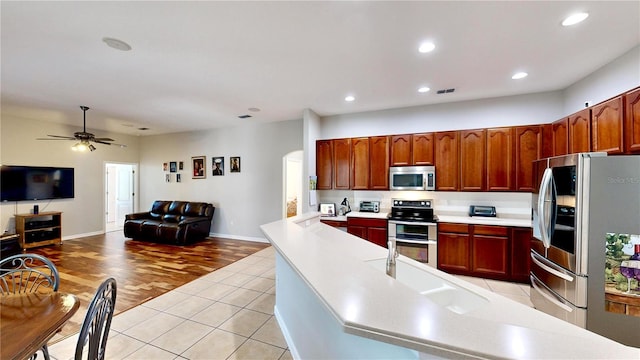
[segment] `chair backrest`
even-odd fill
[[[75,354],[75,360],[81,360],[83,357],[83,352],[86,353],[86,359],[93,360],[101,360],[105,358],[106,345],[108,338],[111,321],[115,310],[115,306],[117,291],[117,286],[115,278],[109,278],[101,284],[88,308],[85,318],[80,331]],[[84,352],[86,346],[88,351]]]
[[[48,258],[35,254],[16,254],[0,261],[0,295],[23,293],[45,292],[56,291],[58,290],[60,280],[58,271],[54,264]]]

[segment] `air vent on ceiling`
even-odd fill
[[[149,130],[149,128],[145,127],[141,127],[137,129],[143,131]]]
[[[453,93],[455,90],[455,88],[449,88],[451,89],[446,89],[438,90],[437,93],[438,94]]]
[[[250,118],[253,116],[246,114],[244,115],[237,116],[239,117],[237,118],[243,119]]]

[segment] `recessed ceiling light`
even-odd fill
[[[418,51],[421,53],[427,53],[433,51],[435,48],[435,44],[434,44],[431,42],[423,42],[419,47]]]
[[[110,47],[119,50],[124,51],[128,51],[132,49],[130,45],[123,41],[118,39],[106,37],[105,37],[101,40],[104,42]]]
[[[420,87],[418,90],[418,92],[423,93],[425,93],[429,91],[431,89],[428,87]]]
[[[355,97],[351,95],[347,96],[346,96],[344,100],[348,102],[353,102],[355,99]]]
[[[589,14],[585,12],[583,12],[579,13],[573,14],[566,18],[565,19],[562,23],[563,26],[569,26],[574,25],[581,22],[586,19],[589,15]]]
[[[515,80],[524,78],[528,76],[528,73],[524,72],[516,72],[511,78]]]

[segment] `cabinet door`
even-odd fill
[[[590,109],[584,109],[568,117],[569,153],[587,152],[591,151],[591,147],[590,143],[591,139],[591,113]]]
[[[509,250],[508,237],[504,236],[478,235],[474,234],[472,238],[472,272],[479,275],[499,279],[508,279],[509,275],[508,262]]]
[[[351,143],[351,139],[333,139],[334,163],[334,180],[333,189],[350,189],[350,175]]]
[[[367,227],[362,226],[348,225],[347,230],[348,233],[354,235],[363,239],[367,239]]]
[[[630,153],[633,152],[640,152],[640,88],[636,89],[636,90],[629,92],[625,95],[626,108],[624,132],[626,139],[626,152]]]
[[[444,271],[449,271],[459,273],[467,273],[470,269],[470,265],[469,261],[470,257],[470,239],[469,234],[438,233],[438,241],[437,268]]]
[[[460,131],[460,176],[461,174],[460,190],[467,191],[483,191],[486,187],[486,132],[483,128],[476,130],[468,130]]]
[[[568,142],[568,118],[565,118],[552,123],[552,132],[553,130],[552,139],[553,144],[552,148],[553,152],[553,156],[557,156],[564,155],[568,154],[569,149]]]
[[[369,165],[370,161],[369,154],[369,138],[352,138],[352,161],[351,166],[352,170],[351,189],[358,190],[364,190],[369,189]]]
[[[487,176],[486,184],[488,191],[508,191],[514,189],[514,128],[494,128],[487,130],[487,154],[486,158],[487,164],[486,168]]]
[[[415,165],[434,165],[434,133],[422,133],[418,134],[412,134],[412,163]]]
[[[367,240],[373,243],[386,248],[388,247],[387,244],[388,238],[387,234],[387,230],[388,229],[384,228],[371,227],[367,229]]]
[[[369,189],[380,190],[387,190],[389,187],[389,137],[387,136],[369,137],[370,145],[370,173],[369,180],[370,178]]]
[[[435,134],[434,150],[435,154],[436,172],[436,189],[442,191],[456,191],[459,187],[460,172],[459,163],[459,135],[457,131],[451,131],[447,132],[439,132]]]
[[[316,165],[317,185],[317,189],[322,190],[327,190],[332,189],[333,171],[333,144],[331,140],[318,140],[316,143]]]
[[[624,152],[624,136],[623,132],[624,122],[623,115],[624,109],[622,95],[615,98],[594,106],[592,109],[592,119],[591,123],[592,137],[592,143],[593,151],[603,151],[609,154],[620,154]]]
[[[530,262],[530,244],[532,237],[532,229],[528,228],[511,228],[511,254],[510,258],[511,266],[511,280],[518,282],[527,283],[529,282]]]
[[[403,135],[399,135],[391,136],[390,166],[401,166],[412,165],[411,152],[412,154],[412,136],[408,134]]]
[[[543,127],[534,125],[532,126],[515,127],[516,147],[515,156],[516,160],[515,171],[515,190],[532,192],[534,188],[533,161],[543,158],[542,150],[543,148]]]

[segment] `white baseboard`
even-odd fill
[[[89,233],[77,234],[66,236],[62,238],[63,241],[68,240],[70,240],[78,238],[93,236],[105,234],[105,232],[101,230],[102,231],[91,232]]]
[[[215,233],[210,233],[209,236],[214,237],[218,237],[228,239],[240,240],[256,242],[265,243],[269,243],[269,242],[266,238],[254,237],[243,236],[227,234]]]
[[[279,326],[281,330],[293,359],[300,359],[297,349],[291,338],[290,334],[287,328],[285,323],[280,319],[280,314],[278,310],[277,306],[274,306],[274,315]]]

